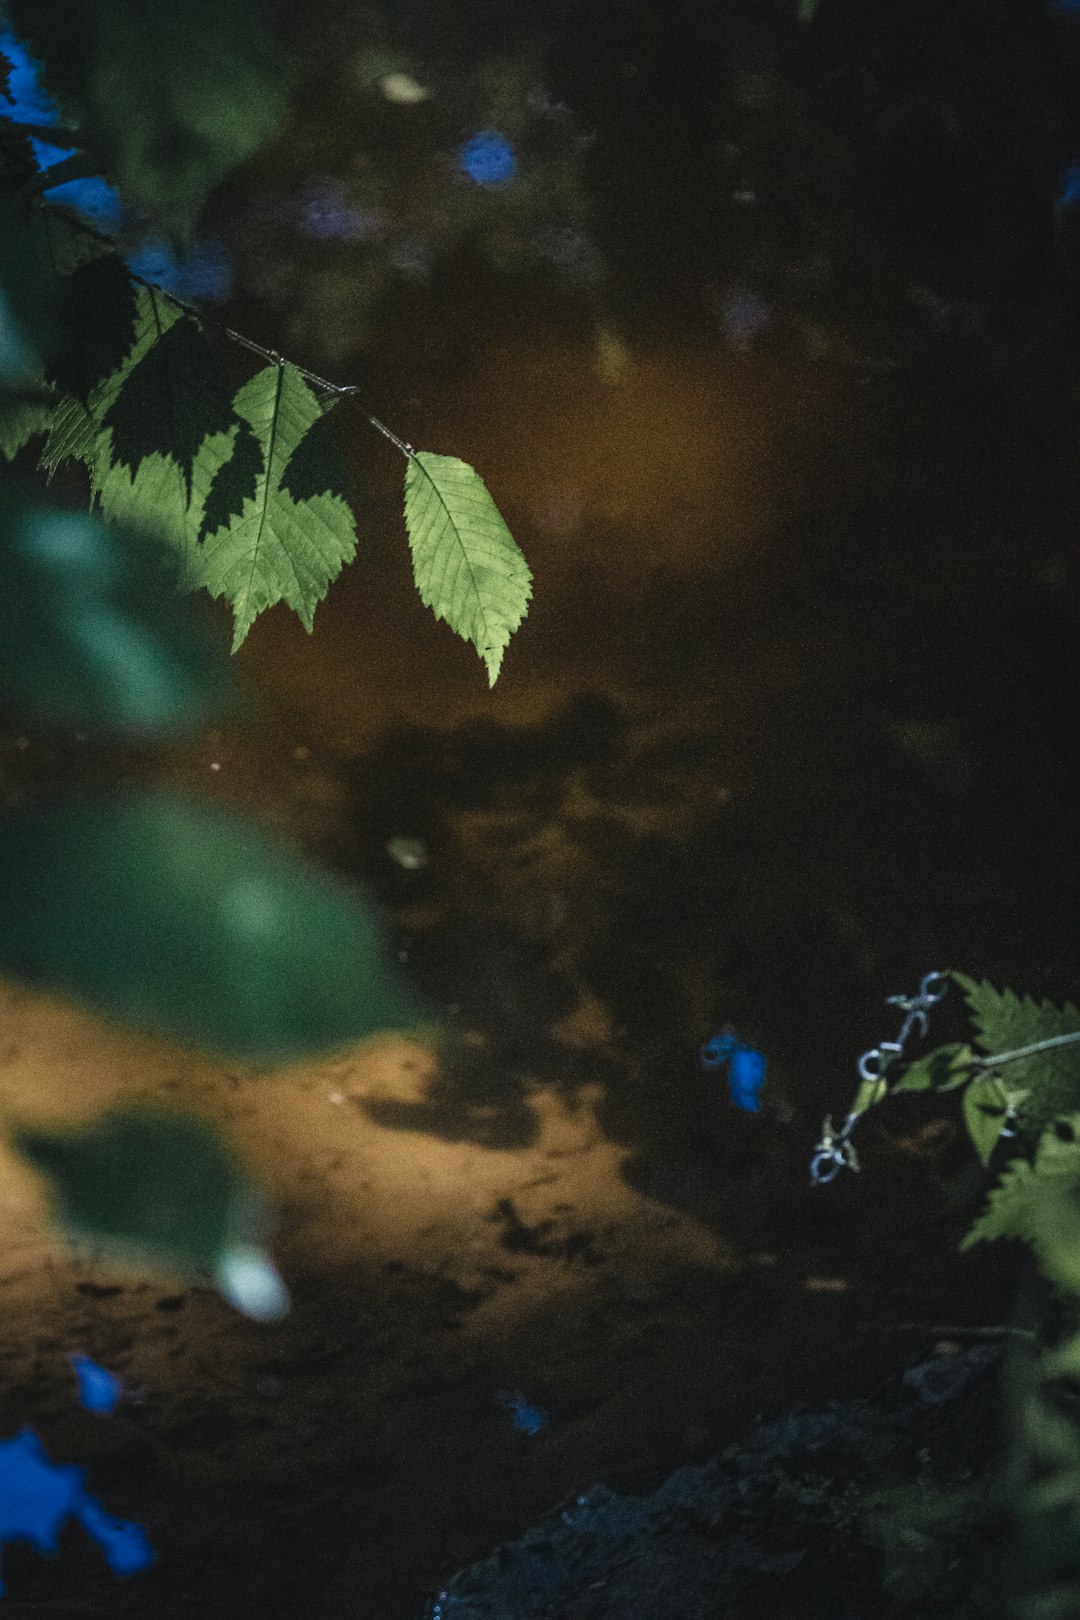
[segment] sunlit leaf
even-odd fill
[[[975,1061],[970,1046],[957,1043],[938,1048],[911,1063],[893,1089],[897,1092],[912,1092],[925,1091],[944,1092],[960,1086],[971,1077]]]
[[[243,500],[241,510],[204,540],[193,578],[212,593],[231,602],[235,619],[234,649],[240,646],[257,614],[280,600],[292,607],[310,632],[316,607],[344,563],[352,559],[356,545],[354,518],[342,491],[343,479],[331,441],[319,430],[317,456],[304,451],[304,440],[330,409],[319,401],[295,367],[286,364],[267,366],[238,391],[233,404],[238,415],[248,423],[263,463],[254,476],[254,492]],[[222,500],[218,489],[235,476],[232,463],[226,463],[207,496],[207,512],[236,503],[233,499]],[[298,454],[302,455],[302,499],[290,490],[290,470]]]
[[[178,733],[205,719],[229,700],[231,685],[225,656],[192,603],[176,595],[176,564],[164,546],[136,531],[109,528],[89,514],[10,503],[0,507],[0,562],[6,585],[0,596],[0,696],[7,707],[40,722],[120,733]]]
[[[525,615],[531,593],[532,574],[480,476],[469,465],[453,457],[418,451],[409,457],[405,481],[405,514],[416,585],[423,602],[461,637],[472,643],[487,667],[490,686],[495,684],[507,644]]]
[[[79,127],[81,138],[128,199],[141,205],[178,237],[190,233],[210,191],[232,167],[250,157],[272,132],[285,109],[286,63],[261,0],[20,0],[8,0],[12,27],[44,63],[46,87]]]
[[[0,816],[0,973],[72,994],[134,1023],[163,1030],[207,1046],[260,1058],[281,1059],[415,1021],[417,1010],[392,972],[375,919],[359,895],[328,877],[230,812],[163,795],[93,800],[68,807],[15,810]]]

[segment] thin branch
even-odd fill
[[[267,363],[282,367],[288,364],[311,385],[322,392],[340,397],[356,397],[360,391],[359,385],[336,384],[257,342],[194,305],[128,269],[128,274],[133,281],[157,293],[178,308],[201,323],[212,327],[224,337],[260,357]],[[409,460],[415,456],[415,449],[367,411],[363,411],[366,420]],[[85,234],[100,242],[113,251],[117,251],[115,242],[88,222],[76,216],[66,215],[66,221]]]
[[[253,340],[179,297],[129,271],[134,280],[158,292],[177,307],[202,323],[210,325],[224,337],[263,358],[266,362],[280,367],[288,365],[297,372],[316,389],[339,397],[356,396],[360,393],[359,385],[336,384]],[[414,448],[365,410],[366,420],[405,456],[411,459],[415,454]]]
[[[981,1069],[993,1069],[1007,1063],[1032,1056],[1044,1051],[1072,1044],[1080,1043],[1080,1030],[1042,1040],[1012,1051],[983,1058],[976,1056],[971,1067]]]

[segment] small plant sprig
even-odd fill
[[[882,1042],[859,1057],[857,1068],[860,1082],[848,1114],[838,1126],[827,1115],[810,1164],[811,1179],[818,1184],[831,1182],[842,1168],[860,1169],[851,1133],[863,1115],[886,1097],[900,1092],[964,1090],[963,1111],[970,1137],[984,1165],[1000,1139],[1021,1134],[1036,1141],[1042,1129],[1057,1115],[1080,1107],[1080,1067],[1071,1048],[1080,1044],[1080,1013],[1071,1003],[1060,1008],[981,983],[959,973],[932,972],[925,975],[915,996],[888,996],[886,1004],[898,1006],[906,1016],[896,1040]],[[944,998],[951,979],[961,987],[971,1011],[979,1050],[969,1043],[946,1044],[900,1069],[906,1045],[913,1032],[926,1036],[929,1010]],[[998,1072],[1008,1066],[1011,1071],[1008,1079]]]

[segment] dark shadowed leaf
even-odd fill
[[[361,897],[315,869],[232,813],[161,795],[87,802],[73,807],[13,811],[0,817],[0,971],[24,981],[68,992],[134,1023],[167,1031],[205,1046],[276,1060],[415,1021],[417,1010],[391,970],[375,920]]]
[[[0,696],[5,706],[41,722],[121,733],[177,733],[205,720],[229,700],[231,685],[226,657],[191,600],[177,596],[175,559],[163,545],[135,531],[106,526],[88,514],[9,503],[0,508],[0,561],[6,586],[0,594]]]
[[[119,369],[135,342],[137,305],[135,288],[120,258],[108,252],[85,261],[59,283],[59,312],[61,335],[57,351],[47,370],[47,375],[60,389],[85,403],[94,387]]]
[[[299,442],[288,461],[281,476],[280,488],[296,502],[302,502],[321,495],[339,493],[345,484],[340,443],[336,428],[331,420],[331,412],[336,401],[331,401]]]
[[[265,463],[262,447],[247,421],[241,420],[233,445],[232,454],[214,476],[205,503],[199,539],[227,526],[242,513],[245,503],[254,499],[258,482],[264,471]]]
[[[171,456],[181,470],[190,499],[192,467],[203,440],[214,434],[225,433],[239,421],[217,369],[214,357],[197,321],[182,315],[155,341],[131,370],[102,419],[103,428],[112,432],[112,462],[122,464],[134,475],[143,459],[155,453]]]

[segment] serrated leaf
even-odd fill
[[[0,507],[0,561],[6,588],[0,595],[0,697],[9,710],[41,723],[101,730],[112,734],[175,735],[207,719],[226,704],[232,691],[227,660],[199,614],[176,594],[176,569],[168,551],[136,530],[108,528],[89,514],[12,504]]]
[[[282,600],[292,607],[310,632],[316,606],[343,565],[355,555],[356,537],[353,516],[343,495],[341,470],[329,462],[330,442],[322,440],[327,472],[316,480],[324,492],[297,501],[284,485],[286,473],[306,435],[332,406],[323,406],[294,366],[268,365],[239,390],[233,403],[237,414],[248,423],[263,458],[252,496],[244,500],[240,514],[205,538],[193,577],[212,593],[231,602],[235,618],[234,651],[241,645],[257,613]],[[217,490],[212,487],[207,506],[216,500]],[[309,466],[305,474],[310,484],[315,476]]]
[[[155,453],[142,460],[133,475],[118,462],[102,473],[100,460],[95,477],[97,499],[101,512],[109,521],[150,527],[172,546],[180,569],[177,583],[181,589],[191,589],[197,583],[198,543],[204,505],[216,475],[230,456],[238,428],[229,433],[218,433],[202,441],[192,466],[190,488],[183,470],[172,457]]]
[[[998,1079],[976,1078],[969,1082],[962,1100],[962,1111],[970,1139],[984,1166],[988,1164],[1008,1118],[1008,1099],[1003,1085]]]
[[[147,209],[175,236],[189,235],[210,191],[232,167],[250,157],[272,132],[285,108],[287,65],[261,0],[107,0],[10,0],[12,26],[44,63],[47,87],[66,111],[75,115],[83,139],[127,197]]]
[[[88,466],[95,487],[107,474],[112,463],[111,431],[103,425],[103,420],[113,405],[133,370],[153,346],[179,318],[179,312],[153,288],[132,284],[135,314],[129,345],[115,368],[94,385],[85,402],[73,396],[62,398],[50,413],[47,439],[41,455],[41,464],[51,476],[66,459],[79,459]]]
[[[1030,1185],[1034,1174],[1032,1166],[1026,1159],[1016,1159],[1005,1170],[999,1182],[990,1192],[986,1208],[963,1238],[960,1247],[963,1252],[978,1243],[1006,1239],[1028,1240],[1030,1236]]]
[[[117,394],[101,417],[102,428],[111,432],[111,461],[135,475],[142,461],[154,453],[170,457],[182,473],[190,499],[192,468],[204,439],[220,434],[229,434],[239,421],[216,367],[215,359],[197,321],[183,314],[158,336],[128,371]]]
[[[953,1043],[938,1048],[911,1063],[898,1083],[891,1089],[895,1092],[915,1092],[924,1091],[945,1092],[962,1085],[971,1078],[974,1062],[973,1050],[966,1044]]]
[[[210,1047],[266,1059],[282,1059],[416,1020],[416,1008],[389,966],[376,922],[360,896],[307,864],[234,814],[165,795],[87,801],[67,808],[12,810],[0,816],[0,973],[79,997],[118,1017]]]
[[[93,390],[122,366],[135,341],[138,307],[135,287],[122,261],[113,253],[104,253],[86,260],[60,281],[58,288],[59,319],[61,334],[57,350],[46,370],[47,379],[63,392],[86,404]]]
[[[1010,989],[999,991],[989,984],[958,973],[952,975],[960,985],[970,1008],[980,1048],[990,1057],[1062,1035],[1080,1032],[1080,1012],[1070,1002],[1059,1008],[1048,1002],[1018,996]],[[1010,1092],[1024,1093],[1018,1109],[1022,1130],[1030,1139],[1037,1135],[1048,1121],[1080,1105],[1080,1044],[1056,1048],[1004,1065],[1000,1073]]]
[[[217,530],[228,526],[243,513],[245,503],[255,499],[259,479],[266,466],[263,449],[247,421],[241,420],[231,442],[229,455],[214,475],[204,501],[202,518],[198,537],[200,541]]]
[[[1021,1158],[1011,1164],[989,1197],[987,1208],[961,1243],[964,1250],[977,1242],[1013,1238],[1031,1245],[1041,1271],[1049,1281],[1069,1294],[1080,1295],[1080,1112],[1057,1119],[1040,1137],[1033,1163]]]
[[[525,616],[531,592],[531,572],[480,476],[460,459],[424,452],[410,454],[405,477],[405,513],[415,581],[422,602],[464,639],[472,643],[487,667],[489,685],[494,686],[508,641]]]
[[[0,396],[0,452],[7,460],[11,460],[36,436],[45,432],[48,424],[50,407],[42,398],[3,392]]]
[[[95,457],[99,427],[89,408],[73,398],[60,399],[49,411],[46,422],[46,442],[41,451],[39,465],[51,479],[65,461],[71,459],[83,462],[88,468],[92,467]]]

